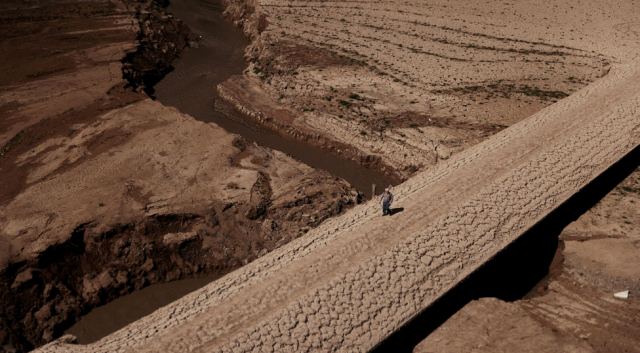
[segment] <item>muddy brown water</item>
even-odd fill
[[[213,109],[216,98],[216,86],[231,76],[241,74],[246,67],[244,59],[244,51],[249,42],[240,29],[222,16],[223,6],[216,0],[172,0],[169,8],[172,13],[187,24],[194,34],[201,36],[197,48],[188,48],[174,65],[175,69],[155,86],[155,96],[163,104],[174,107],[202,121],[213,122],[228,131],[241,136],[251,142],[280,151],[312,167],[324,170],[335,176],[343,178],[360,191],[369,194],[372,184],[376,184],[379,192],[383,186],[398,184],[398,180],[393,179],[374,169],[364,167],[356,162],[339,156],[322,149],[282,135],[236,114],[229,116]]]
[[[205,276],[198,278],[192,278],[165,283],[155,284],[114,300],[103,306],[94,309],[82,318],[64,333],[75,335],[81,345],[94,342],[138,319],[151,313],[157,309],[174,301],[195,290],[204,286],[217,278],[212,276]]]
[[[201,36],[196,47],[188,48],[174,65],[175,69],[155,86],[155,97],[163,104],[174,107],[200,120],[215,123],[231,133],[240,135],[248,141],[283,152],[312,167],[324,170],[347,181],[358,190],[369,195],[372,183],[380,187],[399,182],[375,170],[361,166],[356,162],[330,153],[317,147],[286,137],[239,116],[228,116],[214,110],[216,85],[232,75],[241,74],[245,68],[244,49],[250,43],[240,30],[222,16],[223,6],[216,0],[172,0],[169,11],[187,24],[194,34]],[[167,304],[207,284],[217,277],[200,277],[153,285],[119,298],[93,310],[83,317],[66,332],[77,337],[80,344],[92,343]]]

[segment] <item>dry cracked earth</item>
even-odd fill
[[[640,138],[640,2],[625,0],[613,7],[597,0],[573,5],[565,2],[489,1],[482,6],[462,1],[315,2],[311,1],[227,1],[227,14],[252,40],[246,52],[248,69],[216,87],[218,94],[241,113],[282,134],[326,149],[407,181],[395,188],[398,213],[382,219],[375,201],[356,206],[360,197],[346,182],[302,164],[281,153],[245,142],[210,123],[203,123],[150,99],[143,93],[166,72],[191,39],[188,29],[156,3],[144,1],[61,1],[47,3],[10,1],[2,3],[2,46],[9,54],[0,83],[0,179],[0,291],[1,299],[0,343],[6,352],[26,351],[55,339],[84,312],[145,285],[206,273],[225,276],[96,342],[79,346],[69,335],[39,348],[38,352],[227,352],[382,351],[393,349],[393,334],[524,234],[544,227],[550,216],[564,220],[567,207],[588,212],[564,229],[548,278],[523,300],[479,299],[462,308],[414,349],[418,352],[467,351],[525,351],[532,343],[549,352],[638,352],[640,303],[633,294],[638,292],[638,170],[589,211],[575,195],[608,169],[627,175],[637,163]],[[631,289],[632,295],[626,302],[611,298],[616,290]],[[599,190],[608,190],[608,184],[597,178]]]
[[[275,1],[256,1],[255,25],[245,25],[246,31],[256,37],[249,50],[250,65],[247,74],[220,85],[219,91],[240,106],[247,105],[262,113],[258,118],[278,127],[285,126],[290,134],[313,142],[322,134],[321,144],[347,144],[337,148],[357,159],[373,160],[382,167],[405,178],[417,170],[430,166],[557,101],[605,74],[619,52],[601,49],[601,42],[610,39],[597,32],[599,38],[586,38],[596,19],[614,17],[633,21],[633,1],[613,11],[603,7],[586,12],[556,1],[545,5],[523,1],[510,3],[495,1],[485,4],[442,1]],[[246,14],[245,8],[236,9],[232,6],[230,14]],[[274,111],[273,105],[290,109]]]

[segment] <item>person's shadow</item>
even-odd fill
[[[400,207],[396,208],[390,208],[389,211],[389,216],[392,216],[396,214],[404,211],[404,208]]]

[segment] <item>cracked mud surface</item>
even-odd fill
[[[640,100],[637,89],[640,74],[635,66],[619,66],[604,78],[566,99],[466,150],[426,172],[421,173],[396,188],[397,204],[406,210],[390,218],[380,217],[377,205],[370,203],[354,208],[342,216],[328,221],[304,236],[164,308],[91,345],[73,345],[57,342],[41,348],[39,352],[166,352],[231,351],[235,352],[270,351],[367,351],[473,271],[623,156],[638,146],[640,141],[638,111]]]
[[[220,85],[218,90],[235,108],[284,132],[403,178],[434,164],[397,188],[397,204],[406,210],[390,218],[380,218],[376,204],[367,204],[319,224],[358,201],[345,182],[311,170],[278,153],[243,143],[213,125],[203,124],[121,88],[120,59],[135,46],[136,25],[132,9],[117,1],[90,1],[63,21],[62,38],[42,37],[54,46],[84,42],[85,17],[108,15],[96,21],[114,45],[88,42],[89,50],[52,52],[44,64],[38,60],[10,73],[0,89],[2,121],[0,159],[4,187],[0,192],[0,257],[3,300],[17,305],[2,306],[3,316],[30,332],[20,349],[49,341],[85,309],[152,282],[177,278],[204,270],[221,275],[264,254],[260,259],[94,343],[75,346],[70,336],[38,349],[44,352],[325,351],[368,351],[640,143],[637,3],[629,0],[612,9],[592,2],[577,10],[559,1],[533,10],[528,2],[490,3],[480,10],[467,2],[434,3],[415,12],[416,3],[321,2],[255,1],[229,3],[228,13],[253,37],[249,71]],[[39,37],[9,12],[2,25],[19,31],[5,42],[16,48],[14,61],[29,60],[40,48],[23,39]],[[6,321],[0,329],[0,340],[10,351],[18,335]],[[572,243],[569,250],[583,255],[594,252],[588,245]],[[63,282],[55,273],[80,271],[82,275]],[[266,252],[319,225],[304,236],[264,256]],[[377,17],[379,29],[362,21],[364,15]],[[36,18],[49,24],[48,7]],[[575,298],[569,291],[558,290],[557,298]],[[547,315],[549,320],[564,321],[564,316]],[[103,261],[124,258],[131,263],[116,263]],[[530,119],[521,119],[548,105]],[[604,239],[610,249],[622,248]]]
[[[640,168],[636,170],[597,204],[563,230],[559,237],[561,244],[549,277],[535,289],[526,298],[509,303],[493,298],[483,298],[468,304],[430,335],[414,349],[415,353],[468,351],[473,352],[511,352],[515,351],[562,352],[638,352],[640,348],[639,336],[640,301],[638,297],[640,286],[638,269],[640,262],[638,223],[640,224],[639,202]],[[612,294],[623,290],[630,290],[630,297],[625,300],[614,298]]]

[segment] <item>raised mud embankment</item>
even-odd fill
[[[217,103],[217,109],[228,111],[231,115],[235,111],[244,117],[250,119],[279,134],[285,139],[292,138],[307,144],[318,147],[323,150],[354,162],[364,167],[362,171],[368,174],[373,174],[365,169],[375,170],[385,176],[370,179],[378,185],[378,192],[390,184],[396,185],[405,178],[393,168],[385,164],[381,158],[377,156],[366,154],[357,148],[328,137],[316,132],[306,131],[291,125],[280,123],[281,118],[290,121],[295,118],[293,113],[273,103],[265,100],[265,96],[261,94],[252,94],[252,91],[259,90],[259,88],[243,77],[235,76],[217,86],[217,95],[225,101]],[[357,183],[361,190],[368,190],[368,185],[362,183]],[[278,119],[273,118],[278,115]]]
[[[377,203],[373,202],[354,208],[342,216],[329,220],[302,237],[91,345],[71,345],[58,341],[41,348],[39,352],[171,352],[197,351],[218,352],[288,351],[305,352],[319,351],[364,352],[373,348],[559,207],[614,164],[637,148],[640,143],[640,72],[637,65],[621,65],[612,69],[609,75],[586,88],[427,171],[419,174],[396,188],[397,204],[403,210],[392,217],[380,217]]]

